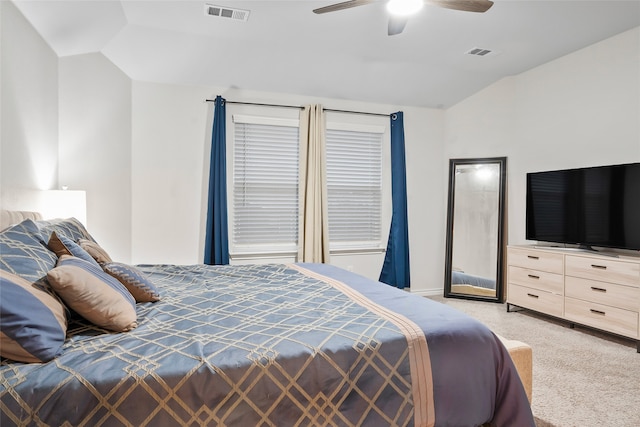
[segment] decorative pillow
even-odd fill
[[[112,262],[111,258],[106,251],[95,242],[84,239],[79,239],[78,243],[80,247],[90,254],[95,260],[99,265]]]
[[[61,255],[56,267],[46,275],[53,289],[69,307],[86,319],[103,328],[119,332],[125,332],[137,327],[137,316],[135,308],[135,300],[122,284],[93,264],[76,257],[65,255]]]
[[[45,241],[48,241],[51,233],[55,231],[59,236],[63,236],[68,238],[75,242],[81,239],[86,239],[95,242],[95,241],[81,222],[75,218],[69,218],[63,219],[57,218],[59,219],[43,220],[35,221]]]
[[[69,255],[74,256],[94,264],[99,268],[99,265],[92,256],[76,243],[69,239],[63,236],[58,236],[56,232],[52,232],[47,246],[59,257],[63,255]]]
[[[115,262],[107,263],[102,266],[103,270],[115,278],[127,288],[137,302],[154,302],[160,300],[160,295],[156,286],[149,280],[145,274],[136,268],[122,263]]]
[[[40,286],[14,274],[0,270],[0,292],[2,296],[0,300],[0,356],[23,362],[46,362],[61,354],[61,348],[64,343],[67,329],[66,308],[57,297]]]
[[[0,233],[0,269],[7,271],[22,277],[32,282],[35,282],[44,277],[50,269],[55,266],[57,259],[56,255],[50,251],[43,240],[36,224],[32,220],[28,219],[18,224],[8,228]]]

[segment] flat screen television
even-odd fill
[[[640,250],[640,163],[527,173],[526,225],[526,239],[561,244],[576,244],[586,248],[601,247],[634,250]]]

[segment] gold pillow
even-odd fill
[[[119,281],[103,271],[99,267],[79,258],[63,254],[59,259],[57,266],[47,273],[47,279],[54,290],[70,308],[89,321],[103,328],[118,332],[125,332],[137,327],[137,316],[134,298],[129,292]]]
[[[104,249],[94,242],[86,239],[79,239],[78,242],[81,248],[88,252],[99,264],[103,264],[112,262],[111,258]]]

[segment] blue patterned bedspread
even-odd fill
[[[1,425],[137,426],[210,425],[252,426],[363,425],[477,425],[490,421],[497,426],[534,426],[527,398],[508,355],[495,336],[483,326],[449,307],[369,280],[329,265],[304,264],[296,266],[274,265],[229,266],[140,266],[160,288],[163,298],[161,302],[138,304],[138,328],[128,333],[110,333],[80,321],[72,322],[63,355],[46,364],[25,364],[3,361],[0,367]],[[418,325],[425,333],[408,340],[407,325]],[[415,354],[422,341],[429,344],[420,361]],[[427,366],[428,379],[415,374]],[[392,312],[404,313],[400,321],[393,318]]]

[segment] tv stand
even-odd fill
[[[605,256],[614,258],[618,258],[619,254],[611,252],[607,252],[599,250],[587,245],[582,245],[575,247],[550,246],[538,245],[534,245],[533,248],[540,249],[549,249],[561,251],[572,252],[579,252],[586,253],[597,254],[601,256]]]
[[[589,253],[597,254],[601,256],[606,256],[614,258],[618,258],[620,256],[619,255],[613,252],[608,252],[605,250],[596,249],[589,245],[579,245],[578,248],[579,249]]]
[[[614,259],[609,254],[597,252],[588,252],[578,248],[557,248],[533,246],[509,246],[507,253],[507,311],[511,311],[512,306],[524,308],[569,321],[570,325],[583,325],[636,340],[638,354],[640,352],[640,257],[619,255]]]

